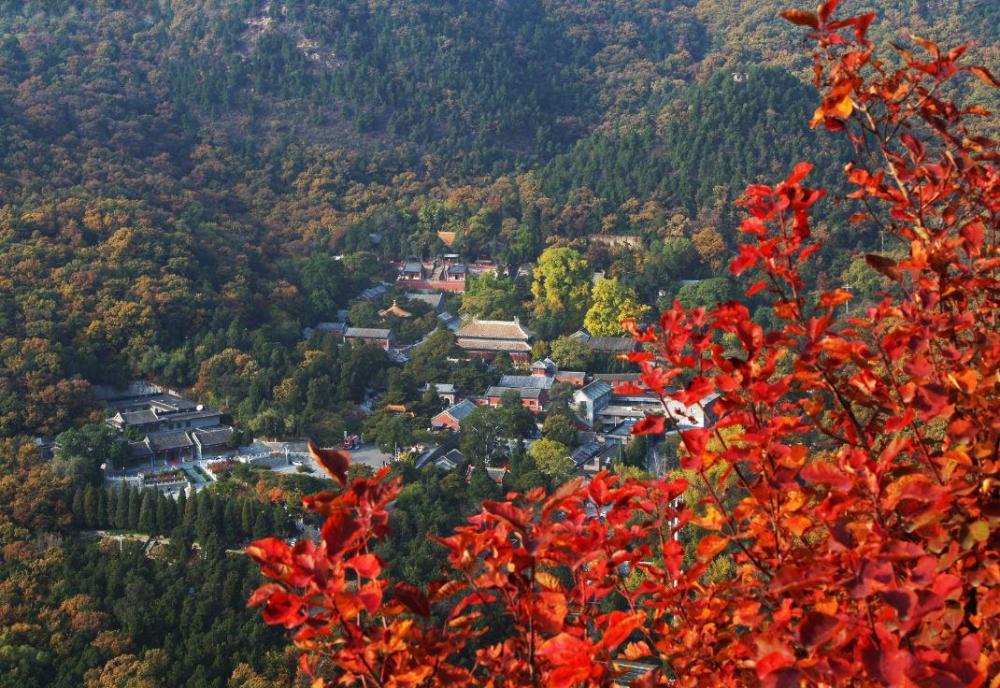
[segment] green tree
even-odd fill
[[[142,493],[141,502],[138,516],[137,531],[147,534],[156,534],[156,517],[155,492],[152,490],[144,490]]]
[[[77,428],[68,429],[56,437],[55,461],[52,466],[56,471],[71,478],[77,484],[89,483],[97,486],[101,481],[101,464],[107,464],[120,467],[124,464],[127,454],[127,442],[119,432],[103,423],[90,423]]]
[[[402,414],[398,415],[384,411],[378,411],[367,418],[364,427],[364,432],[366,439],[375,443],[381,451],[387,453],[394,452],[397,448],[401,450],[411,446],[414,442],[414,433],[412,425],[412,419],[408,416]]]
[[[119,490],[112,488],[106,490],[102,490],[105,496],[105,509],[103,519],[103,527],[111,529],[115,529],[116,516],[120,494]]]
[[[188,498],[184,506],[184,510],[181,523],[184,527],[189,529],[193,527],[197,518],[197,493]]]
[[[567,446],[558,442],[548,439],[540,439],[532,444],[528,452],[537,465],[539,471],[548,477],[553,485],[560,485],[571,477],[575,466]]]
[[[550,356],[558,365],[561,370],[567,370],[586,371],[591,359],[591,351],[586,342],[579,338],[565,336],[559,338],[552,342]]]
[[[78,486],[74,492],[73,498],[71,504],[71,511],[74,525],[81,528],[86,526],[86,520],[84,506],[84,489]]]
[[[240,521],[241,532],[246,536],[248,536],[252,534],[255,519],[255,515],[252,500],[246,499],[242,501]]]
[[[182,489],[179,493],[174,505],[175,509],[174,524],[182,524],[187,505],[187,491]]]
[[[168,497],[158,495],[156,500],[155,517],[155,532],[158,534],[168,533],[174,526],[173,517],[175,512],[173,507],[172,500]]]
[[[534,311],[537,318],[548,318],[560,323],[562,328],[573,327],[581,322],[589,304],[591,284],[592,268],[583,255],[573,249],[553,247],[545,250],[539,258],[534,273],[532,292],[534,299]]]
[[[501,402],[498,410],[501,420],[505,437],[509,439],[525,439],[532,435],[536,432],[536,421],[534,413],[524,405],[518,392],[514,390],[507,390],[501,397]]]
[[[694,284],[685,285],[678,291],[677,300],[687,308],[694,308],[702,306],[713,306],[727,301],[731,298],[732,290],[732,284],[728,278],[722,277],[715,277],[702,280]]]
[[[489,273],[478,276],[467,280],[466,289],[462,296],[460,311],[462,314],[487,319],[510,319],[524,315],[524,303],[527,296],[520,283],[512,278]]]
[[[272,521],[269,517],[267,510],[261,510],[257,512],[252,531],[252,538],[257,539],[269,536],[273,534],[273,525]]]
[[[485,467],[476,465],[472,470],[469,486],[469,495],[475,504],[480,504],[485,500],[496,500],[502,497],[501,490],[489,475]]]
[[[84,524],[87,528],[92,529],[97,528],[99,524],[98,505],[98,501],[97,497],[98,489],[89,484],[85,486],[83,493],[83,510]]]
[[[624,320],[634,320],[639,323],[649,313],[650,307],[638,303],[635,290],[622,284],[616,279],[601,279],[594,285],[591,293],[592,305],[585,315],[584,325],[593,336],[618,336],[626,334],[620,323]]]
[[[117,530],[125,530],[128,526],[131,491],[123,486],[118,491],[118,498],[112,527]]]
[[[505,419],[500,410],[486,406],[480,406],[470,412],[461,422],[460,451],[474,464],[496,465],[505,456],[507,448]]]
[[[577,430],[576,425],[570,416],[564,413],[550,413],[543,423],[543,434],[545,438],[559,443],[566,446],[571,446],[576,443]]]
[[[331,319],[335,317],[342,297],[343,283],[343,264],[328,253],[318,252],[309,256],[301,265],[299,276],[302,287],[311,316],[315,320]]]
[[[412,350],[410,359],[406,366],[413,378],[426,382],[440,382],[448,378],[455,365],[449,359],[462,358],[462,353],[458,346],[455,334],[444,328],[436,330],[429,334],[423,342]]]
[[[372,303],[365,301],[356,301],[349,306],[348,311],[348,319],[351,325],[355,327],[373,327],[379,324],[380,320],[377,306]]]

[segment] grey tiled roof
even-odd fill
[[[419,301],[425,303],[435,309],[440,308],[444,298],[443,294],[426,294],[411,292],[405,293],[405,296],[409,301]]]
[[[387,339],[391,333],[391,329],[377,328],[371,328],[349,327],[345,336],[349,338],[374,339]]]
[[[226,426],[222,426],[217,428],[201,429],[194,430],[194,434],[202,446],[216,446],[225,444],[229,442],[233,435],[233,428]]]
[[[460,422],[472,412],[477,406],[473,402],[466,399],[440,413],[445,414]]]
[[[331,334],[342,335],[347,328],[346,323],[336,322],[319,322],[313,329],[318,332],[326,334]]]
[[[192,447],[194,443],[186,432],[174,432],[149,438],[150,446],[156,451],[162,451]]]
[[[602,352],[625,352],[634,351],[637,346],[636,342],[632,338],[626,337],[591,337],[588,343],[592,351]]]
[[[154,424],[159,421],[158,415],[151,410],[143,410],[141,411],[136,411],[120,414],[125,425],[132,426]]]
[[[130,457],[135,458],[146,458],[152,455],[153,453],[147,440],[128,443],[128,452]]]
[[[584,387],[579,391],[590,399],[597,399],[604,395],[611,393],[612,389],[611,385],[601,380],[595,380]]]
[[[533,375],[503,375],[497,385],[501,387],[543,389],[550,389],[554,383],[553,379],[549,377]]]
[[[572,452],[571,457],[578,466],[591,460],[605,449],[605,445],[597,442],[591,442],[577,448]]]
[[[522,399],[539,399],[543,390],[539,388],[505,387],[501,386],[492,386],[487,389],[486,395],[488,398],[501,397],[506,391],[516,391]]]

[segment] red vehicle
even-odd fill
[[[352,450],[360,446],[360,439],[358,435],[351,435],[345,439],[342,445],[344,449]]]

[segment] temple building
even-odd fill
[[[456,334],[458,346],[470,357],[492,360],[499,353],[506,352],[515,363],[526,365],[530,362],[533,333],[520,324],[516,317],[513,321],[483,320],[473,318],[462,325]]]

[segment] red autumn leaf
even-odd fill
[[[715,386],[712,379],[702,375],[698,375],[684,389],[679,392],[672,395],[676,400],[687,405],[695,404],[703,400],[715,391]]]
[[[1000,87],[1000,82],[985,66],[968,66],[961,68],[963,71],[967,71],[973,74],[988,86],[996,87]]]
[[[758,677],[762,679],[782,669],[792,666],[794,663],[794,659],[789,652],[778,650],[770,653],[758,660],[755,667]]]
[[[744,292],[744,295],[748,298],[753,296],[768,286],[766,280],[759,280]]]
[[[786,180],[786,184],[790,186],[797,184],[808,176],[814,167],[813,164],[805,162],[799,162],[795,167],[793,171]]]
[[[565,619],[569,611],[565,596],[561,592],[543,591],[535,596],[531,609],[532,614],[540,630],[549,633],[556,633],[563,629]]]
[[[633,435],[658,435],[664,432],[666,421],[666,417],[662,415],[647,415],[632,427],[631,431]]]
[[[983,245],[985,237],[985,228],[982,222],[977,220],[966,224],[960,229],[960,234],[967,243],[977,252]]]
[[[393,588],[393,598],[398,601],[415,614],[425,617],[430,616],[430,603],[426,594],[414,586],[404,582],[397,582]]]
[[[330,515],[325,522],[321,531],[322,538],[326,546],[327,557],[332,557],[340,555],[357,539],[361,536],[361,525],[347,513],[339,511]]]
[[[284,590],[272,591],[268,596],[264,604],[263,617],[266,623],[283,625],[287,628],[291,628],[301,623],[305,617],[303,610],[303,601],[297,596],[287,594]]]
[[[529,514],[526,510],[519,508],[512,504],[506,502],[490,501],[485,501],[483,505],[484,510],[496,517],[506,521],[519,531],[523,531],[527,525],[529,518]]]
[[[787,9],[780,12],[780,15],[788,21],[794,24],[805,26],[815,29],[819,29],[819,18],[813,13],[795,9]]]
[[[833,13],[841,0],[828,0],[822,3],[818,9],[819,18],[825,23]]]
[[[575,479],[573,480],[568,480],[555,490],[542,506],[542,513],[543,517],[547,517],[556,509],[560,507],[567,498],[576,494],[579,489],[583,479]]]
[[[272,537],[268,537],[254,542],[247,546],[246,550],[249,556],[259,562],[278,562],[287,559],[290,553],[290,547],[285,541]]]
[[[557,666],[574,665],[585,661],[589,655],[590,645],[582,640],[564,632],[545,641],[538,650],[538,655]]]
[[[709,561],[726,548],[730,541],[730,537],[713,534],[708,534],[699,541],[696,551],[699,560],[705,562]]]
[[[651,655],[652,651],[649,646],[645,641],[640,640],[636,642],[631,642],[624,648],[623,653],[626,659],[634,661]]]
[[[704,428],[687,429],[680,432],[683,444],[689,453],[696,456],[702,454],[711,436],[711,430]]]
[[[854,480],[840,469],[829,462],[819,461],[804,466],[799,475],[807,482],[826,486],[836,492],[847,492],[854,486]]]
[[[378,577],[381,572],[381,564],[377,556],[373,554],[361,554],[352,557],[345,562],[345,565],[355,570],[359,576],[373,579]]]
[[[381,606],[382,602],[382,589],[376,584],[374,585],[368,585],[359,589],[356,596],[366,611],[370,614],[375,614]]]
[[[549,673],[545,685],[554,688],[569,688],[577,685],[581,682],[587,679],[590,674],[588,663],[584,657],[582,660],[575,663],[558,668]]]
[[[269,599],[271,595],[280,592],[284,593],[284,588],[277,584],[272,583],[262,585],[256,589],[248,600],[247,607],[255,607],[265,603]]]
[[[922,38],[916,35],[911,35],[911,39],[929,53],[934,56],[935,59],[939,59],[941,56],[940,48],[935,42]]]
[[[627,639],[630,634],[637,628],[642,625],[645,618],[643,614],[637,613],[630,614],[623,612],[612,612],[609,616],[608,624],[604,631],[601,641],[601,645],[606,649],[610,651],[616,648]]]
[[[812,649],[824,643],[834,632],[839,624],[838,619],[831,615],[815,611],[810,611],[803,618],[798,628],[799,641],[808,648]]]
[[[335,449],[322,449],[317,447],[310,441],[308,445],[309,452],[316,461],[327,473],[332,478],[341,485],[346,485],[347,477],[347,471],[351,461],[350,456],[345,453]]]

